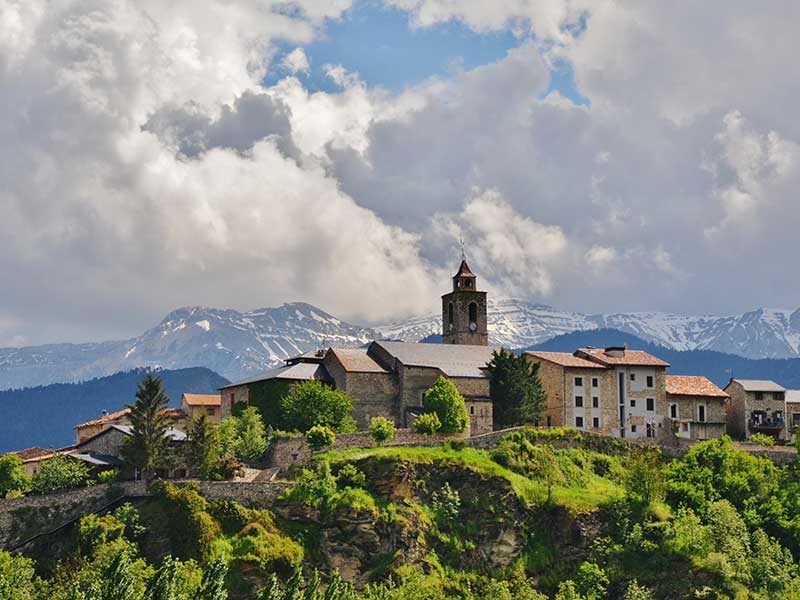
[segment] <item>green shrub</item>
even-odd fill
[[[9,492],[16,491],[25,492],[29,487],[32,479],[26,473],[23,466],[22,460],[17,454],[5,454],[0,457],[0,496],[7,496]]]
[[[0,549],[0,597],[4,600],[29,600],[36,597],[35,580],[34,561],[21,555],[13,555]]]
[[[461,498],[458,491],[452,489],[448,482],[445,482],[441,489],[433,492],[431,500],[431,505],[437,516],[441,522],[450,524],[456,521],[458,518],[461,506]]]
[[[125,527],[125,534],[129,539],[134,540],[144,534],[147,529],[142,523],[140,514],[136,507],[127,501],[114,511],[113,514]]]
[[[122,537],[125,531],[125,524],[112,515],[98,516],[94,514],[88,514],[80,519],[78,526],[78,546],[82,554],[87,555],[91,555],[97,547]]]
[[[437,432],[441,429],[441,423],[437,414],[435,413],[426,413],[419,416],[414,422],[414,428],[417,433],[431,435]]]
[[[98,473],[97,478],[98,483],[111,483],[119,481],[119,474],[118,470],[114,469],[108,469]]]
[[[304,554],[303,549],[298,543],[275,530],[271,531],[259,523],[250,523],[234,538],[232,554],[234,560],[256,563],[266,573],[281,572],[286,573],[302,561]]]
[[[336,478],[332,475],[330,465],[327,461],[321,461],[315,470],[304,469],[294,486],[283,495],[286,500],[301,503],[317,509],[324,513],[329,509],[331,500],[337,489]]]
[[[315,425],[309,429],[306,435],[306,440],[310,447],[315,451],[319,451],[332,445],[335,441],[336,436],[334,432],[330,427],[323,425]]]
[[[282,428],[287,430],[306,431],[317,425],[326,426],[339,433],[346,433],[355,431],[355,423],[350,415],[353,405],[352,399],[343,392],[332,388],[317,380],[310,380],[295,384],[289,393],[281,399]]]
[[[375,417],[370,420],[369,433],[374,441],[379,444],[392,440],[395,436],[396,432],[396,427],[394,422],[384,417]]]
[[[445,447],[452,450],[458,451],[462,450],[468,446],[468,441],[464,439],[450,439],[445,443]]]
[[[588,600],[598,600],[605,597],[607,588],[609,584],[609,579],[604,570],[594,562],[586,562],[581,564],[577,572],[575,581],[578,592]]]
[[[775,439],[771,436],[766,434],[760,433],[754,433],[749,437],[749,441],[753,443],[766,447],[771,447],[775,445]]]
[[[366,475],[354,465],[349,463],[341,467],[337,475],[337,484],[340,489],[348,487],[359,488],[365,487],[366,481]]]
[[[207,501],[199,494],[197,484],[193,482],[177,486],[167,482],[160,481],[154,483],[151,487],[156,496],[160,500],[170,524],[169,533],[172,547],[179,556],[204,560],[209,559],[209,551],[214,540],[221,532],[221,527],[208,511],[210,507]]]
[[[441,375],[430,389],[423,394],[423,406],[427,412],[436,413],[441,424],[440,431],[444,433],[459,433],[465,431],[469,424],[469,420],[464,399],[453,382]]]
[[[595,455],[592,459],[592,468],[593,472],[599,476],[604,477],[610,473],[612,464],[611,460],[608,456],[602,455]]]
[[[378,509],[374,499],[366,490],[359,488],[347,487],[332,496],[330,504],[330,510],[335,511],[351,511],[359,515],[368,514],[377,517],[378,513]]]
[[[61,490],[84,486],[89,478],[89,471],[86,465],[78,460],[59,455],[41,462],[38,473],[32,477],[31,488],[38,493],[49,493]]]

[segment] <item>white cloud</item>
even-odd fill
[[[285,56],[282,62],[282,66],[291,74],[304,73],[308,73],[310,69],[310,66],[308,58],[303,48],[297,47]]]

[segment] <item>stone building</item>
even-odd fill
[[[785,396],[786,414],[786,418],[788,438],[791,439],[795,438],[797,434],[797,430],[800,425],[800,390],[786,390]]]
[[[488,346],[486,306],[486,293],[476,290],[476,277],[463,259],[459,269],[453,278],[453,291],[442,296],[443,314],[443,344],[435,344],[375,341],[365,347],[354,349],[333,348],[309,353],[287,360],[284,365],[257,376],[221,388],[223,415],[230,411],[237,402],[252,402],[256,395],[270,393],[274,403],[298,381],[317,379],[343,391],[355,400],[354,415],[359,428],[366,428],[373,417],[382,416],[392,419],[399,427],[407,427],[422,411],[422,396],[441,375],[453,382],[465,399],[470,420],[471,436],[492,431],[493,418],[488,379],[484,370],[496,349]]]
[[[130,409],[126,408],[125,409],[111,413],[104,411],[101,417],[74,426],[73,428],[76,432],[76,443],[79,444],[114,425],[129,425],[130,421],[129,417]],[[168,408],[162,411],[169,416],[172,422],[172,428],[183,429],[187,426],[188,416],[182,409]]]
[[[723,390],[730,395],[730,401],[727,406],[727,431],[733,438],[746,439],[755,433],[763,433],[771,436],[778,440],[783,440],[787,439],[785,394],[787,390],[772,380],[756,380],[732,379]]]
[[[718,438],[726,433],[727,419],[726,406],[730,396],[704,376],[688,376],[666,375],[667,413],[676,436],[680,438],[699,440]]]
[[[605,349],[583,348],[572,353],[550,352],[526,352],[527,359],[540,365],[540,378],[549,402],[543,418],[552,426],[566,426],[629,438],[656,437],[662,436],[666,411],[666,373],[667,363],[646,352],[619,347],[610,347]]]
[[[210,423],[218,423],[221,418],[221,394],[200,394],[184,393],[182,397],[180,409],[186,416],[187,426],[195,419],[203,414]]]

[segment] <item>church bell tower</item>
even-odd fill
[[[477,291],[476,275],[471,272],[462,249],[462,260],[458,271],[453,277],[453,291],[442,296],[443,320],[443,344],[475,345],[488,346],[487,301],[487,292]]]

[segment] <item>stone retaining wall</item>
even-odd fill
[[[315,453],[307,443],[304,436],[279,438],[275,441],[271,450],[268,466],[280,468],[284,470],[294,466],[307,464]],[[467,434],[420,434],[410,429],[398,429],[393,439],[381,445],[386,446],[400,446],[404,445],[431,446],[437,445],[449,439],[459,438],[464,439]],[[338,434],[333,445],[322,451],[333,450],[343,450],[375,447],[376,444],[368,432],[359,432],[351,434]]]

